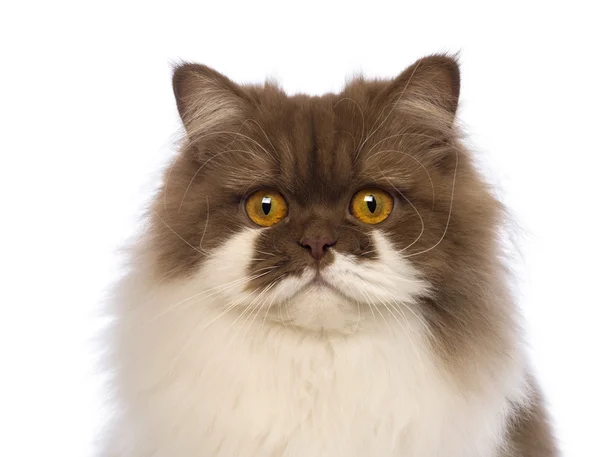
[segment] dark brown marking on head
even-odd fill
[[[437,349],[443,359],[457,361],[469,354],[507,356],[515,339],[512,303],[504,281],[506,276],[499,261],[499,233],[504,221],[504,210],[475,168],[470,154],[462,145],[454,120],[459,94],[459,74],[456,62],[447,56],[431,56],[416,63],[392,81],[368,81],[357,77],[341,93],[321,97],[289,96],[272,84],[261,86],[239,86],[204,66],[184,65],[175,71],[174,83],[177,101],[187,132],[186,143],[165,175],[165,181],[152,207],[151,235],[162,275],[177,277],[197,270],[205,255],[239,230],[254,227],[245,214],[242,202],[252,191],[266,187],[278,190],[288,200],[289,214],[284,221],[259,233],[249,274],[277,267],[247,286],[260,289],[285,276],[299,275],[308,265],[329,265],[337,252],[353,255],[360,262],[378,258],[370,235],[375,228],[382,231],[433,287],[432,297],[422,299],[420,306],[439,343]],[[357,190],[372,186],[382,188],[395,197],[395,207],[387,219],[374,227],[360,222],[348,214],[349,201]],[[302,244],[304,239],[334,239],[336,248],[324,250],[318,262]]]

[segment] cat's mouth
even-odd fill
[[[279,302],[285,302],[289,303],[302,297],[307,295],[315,298],[321,297],[326,300],[335,296],[344,301],[350,303],[358,303],[357,297],[353,295],[353,287],[345,281],[329,267],[324,269],[308,268],[304,269],[299,275],[283,281],[273,288],[270,293],[274,294],[274,301]]]
[[[325,288],[335,289],[335,287],[328,281],[324,278],[320,270],[316,270],[314,275],[312,279],[309,281],[308,286],[327,287]]]
[[[320,288],[327,289],[334,292],[339,295],[349,300],[355,301],[345,293],[338,287],[323,277],[323,276],[319,270],[317,270],[314,275],[312,279],[308,282],[307,287],[314,287],[318,289]]]

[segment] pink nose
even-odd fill
[[[322,238],[306,238],[300,241],[300,245],[305,248],[309,249],[312,257],[318,262],[323,256],[326,250],[336,244],[336,240],[326,237]]]

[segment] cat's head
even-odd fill
[[[455,345],[461,337],[473,342],[479,334],[495,335],[504,312],[488,300],[491,293],[503,298],[505,292],[498,280],[496,237],[503,211],[473,166],[469,153],[462,147],[455,119],[459,95],[459,70],[454,58],[438,55],[421,59],[392,80],[353,79],[340,94],[288,96],[276,85],[240,86],[206,66],[185,63],[176,69],[173,80],[177,104],[187,136],[179,155],[165,172],[164,184],[152,207],[151,248],[156,252],[158,275],[169,280],[185,280],[197,283],[197,306],[214,306],[258,320],[313,331],[355,332],[378,321],[397,326],[409,316],[415,316],[438,338]]]

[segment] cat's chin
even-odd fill
[[[292,325],[298,328],[314,331],[332,331],[346,333],[352,333],[356,331],[361,321],[361,310],[358,304],[345,296],[330,285],[320,280],[315,280],[310,282],[291,298],[281,305],[277,318],[287,325]]]

